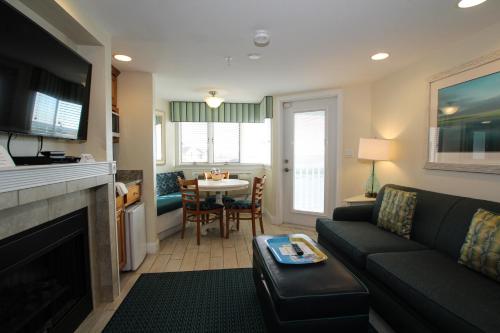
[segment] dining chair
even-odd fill
[[[230,224],[231,219],[236,219],[237,226],[237,230],[239,230],[240,220],[252,220],[252,233],[255,238],[256,236],[256,219],[259,219],[261,233],[264,234],[263,219],[263,214],[262,203],[264,187],[266,179],[265,174],[262,178],[254,177],[252,191],[251,200],[236,200],[228,205],[226,207],[226,238],[229,238]],[[250,217],[243,217],[239,214],[250,214]]]
[[[201,231],[201,223],[208,223],[217,219],[219,220],[220,232],[220,236],[224,238],[223,210],[223,206],[214,202],[209,202],[200,200],[200,197],[198,183],[198,179],[187,180],[177,177],[182,198],[182,206],[183,210],[181,238],[184,238],[186,223],[189,222],[195,222],[197,226],[197,245],[200,245]],[[210,218],[212,214],[214,217]]]

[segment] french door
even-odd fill
[[[284,180],[283,184],[284,202],[283,218],[285,223],[298,224],[308,226],[314,226],[317,217],[330,216],[334,206],[336,165],[335,161],[336,155],[335,133],[336,125],[336,98],[299,101],[284,104],[284,111],[283,170]]]

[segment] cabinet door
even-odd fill
[[[116,211],[117,233],[117,237],[119,261],[119,266],[122,270],[126,263],[127,258],[126,257],[126,233],[124,217],[124,211],[121,209]]]

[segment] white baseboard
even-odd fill
[[[158,252],[159,250],[159,240],[154,241],[156,242],[150,242],[146,244],[146,252],[149,254],[154,254]]]
[[[159,233],[158,232],[158,236],[159,240],[162,240],[175,233],[181,230],[182,226],[183,225],[178,225],[163,231]]]
[[[271,214],[269,212],[265,207],[263,210],[263,214],[266,218],[268,220],[272,223],[270,224],[282,224],[282,222],[281,221],[277,221],[275,217]]]

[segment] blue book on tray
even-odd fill
[[[327,256],[312,242],[308,236],[297,234],[287,236],[278,236],[269,238],[266,242],[269,249],[279,263],[296,265],[318,263],[327,260]],[[297,244],[305,254],[298,256],[291,245],[292,242]]]

